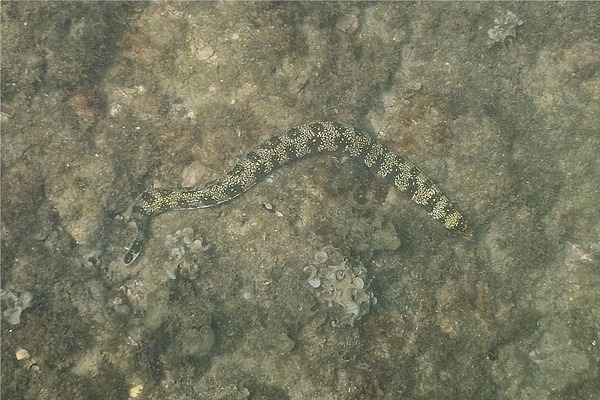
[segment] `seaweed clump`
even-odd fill
[[[16,325],[20,323],[21,319],[21,315],[24,310],[30,306],[33,298],[32,294],[24,290],[17,288],[12,285],[8,285],[5,289],[0,290],[0,298],[4,304],[4,308],[3,315],[8,323],[11,325]]]
[[[165,237],[165,243],[168,253],[168,259],[165,269],[168,277],[172,279],[176,279],[177,273],[186,278],[195,279],[199,269],[199,266],[202,262],[202,255],[210,249],[210,245],[202,237],[196,236],[192,227],[187,227],[177,231],[173,234],[170,234]]]
[[[316,252],[312,263],[303,269],[309,274],[307,281],[311,287],[321,289],[320,295],[337,314],[332,322],[333,327],[349,325],[353,326],[354,322],[359,320],[368,313],[372,304],[376,304],[377,300],[370,289],[371,280],[367,275],[367,269],[358,261],[349,261],[343,257],[331,247],[327,247],[320,251]]]

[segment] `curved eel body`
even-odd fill
[[[411,196],[413,201],[424,207],[433,218],[443,223],[446,228],[468,236],[469,230],[466,220],[456,209],[445,195],[414,165],[379,142],[366,132],[332,122],[317,122],[295,127],[262,143],[258,148],[250,152],[227,173],[204,188],[148,189],[137,198],[132,207],[132,217],[137,226],[138,231],[134,241],[124,258],[125,264],[130,264],[137,258],[143,248],[149,233],[149,224],[152,217],[171,210],[187,210],[211,207],[234,199],[247,191],[279,167],[315,154],[329,152],[337,152],[349,155],[362,163],[373,173],[381,176],[395,187]]]

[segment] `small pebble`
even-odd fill
[[[22,348],[18,348],[16,352],[16,359],[20,361],[21,360],[26,360],[31,358],[31,356],[27,350]]]

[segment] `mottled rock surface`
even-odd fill
[[[17,325],[2,324],[2,399],[158,398],[163,399],[399,399],[473,398],[584,399],[599,393],[600,333],[600,157],[600,7],[594,2],[530,3],[228,3],[224,2],[56,3],[2,2],[1,9],[2,126],[2,288],[12,286],[33,294]],[[447,231],[418,207],[347,158],[323,155],[281,170],[235,201],[211,209],[168,213],[155,218],[146,250],[135,266],[123,266],[122,258],[134,235],[128,207],[147,186],[172,187],[210,182],[262,141],[293,126],[318,120],[339,122],[369,130],[386,145],[413,161],[457,203],[474,229],[470,241]],[[319,302],[302,269],[327,245],[365,265],[377,303],[354,326],[332,327],[326,304]],[[175,265],[165,237],[189,227],[208,247],[181,266]],[[27,358],[14,357],[23,349]]]

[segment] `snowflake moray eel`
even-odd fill
[[[130,264],[137,258],[143,248],[149,233],[149,226],[151,218],[161,213],[173,210],[187,210],[211,207],[231,200],[239,196],[261,181],[277,168],[318,153],[335,152],[346,154],[360,161],[373,173],[381,176],[395,187],[411,196],[413,201],[424,207],[433,219],[440,221],[448,229],[469,236],[469,228],[465,219],[456,209],[445,195],[418,168],[403,157],[390,150],[367,133],[354,128],[331,122],[316,122],[291,128],[284,133],[273,137],[249,153],[222,177],[214,181],[204,188],[148,189],[137,198],[132,207],[132,218],[137,227],[137,235],[132,245],[124,257],[125,264]]]

